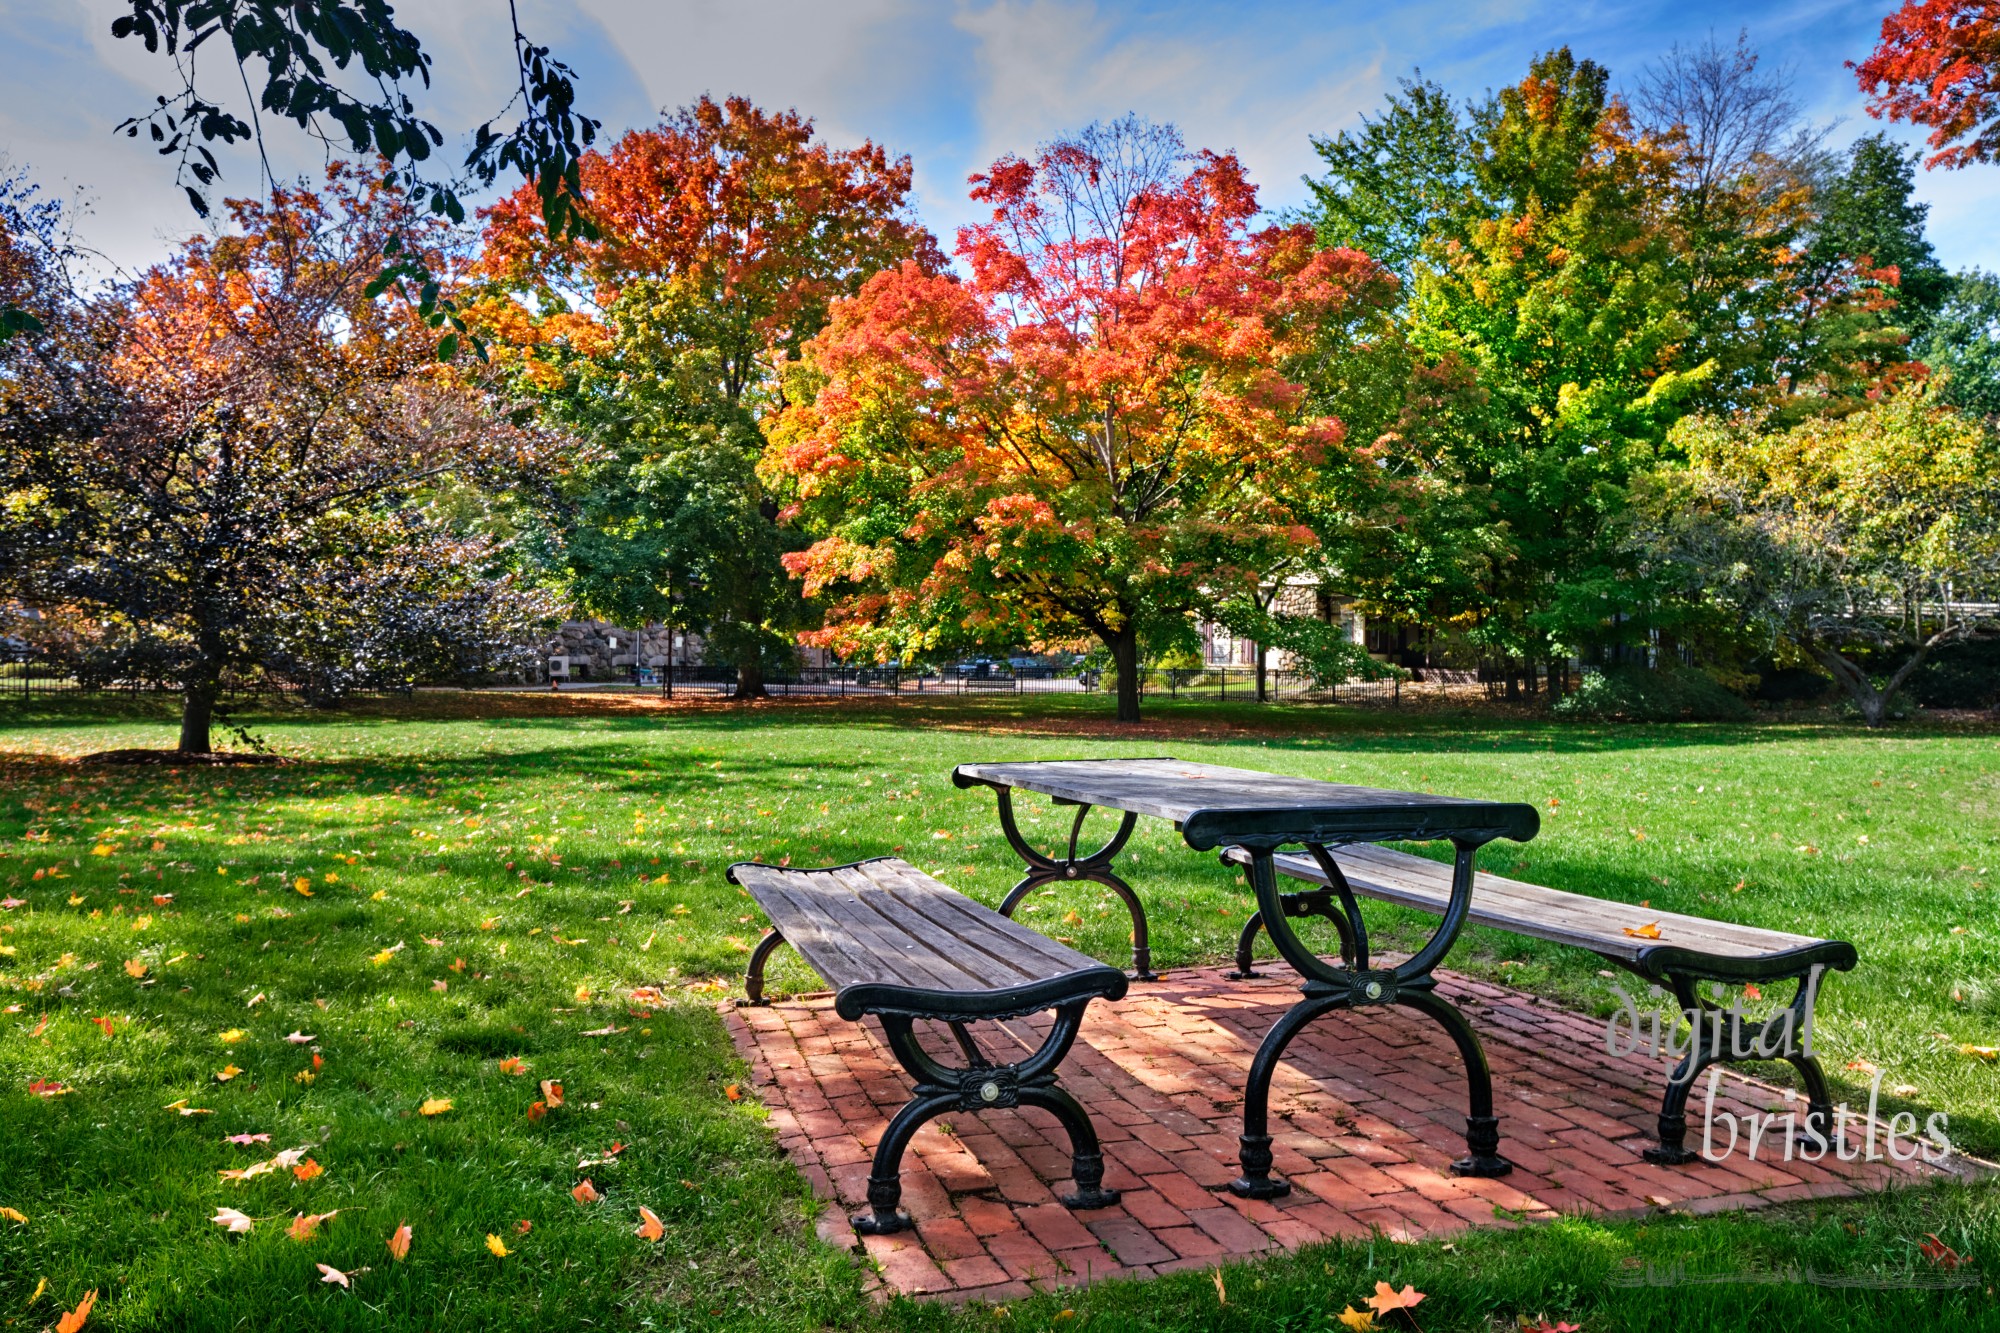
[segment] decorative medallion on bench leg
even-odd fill
[[[1102,1208],[1118,1201],[1119,1193],[1103,1187],[1104,1163],[1095,1130],[1081,1104],[1057,1083],[1057,1069],[1075,1042],[1090,999],[1122,999],[1129,985],[1124,973],[1018,925],[893,857],[817,870],[740,863],[729,868],[728,879],[748,890],[774,923],[752,957],[745,983],[749,1003],[763,1003],[765,964],[779,943],[789,942],[836,989],[835,1011],[846,1020],[878,1016],[892,1052],[915,1082],[912,1099],[893,1116],[876,1149],[867,1192],[870,1211],[851,1219],[863,1234],[891,1234],[914,1225],[899,1209],[901,1161],[917,1128],[940,1114],[1036,1106],[1054,1114],[1069,1134],[1075,1192],[1060,1199],[1071,1209]],[[1055,1016],[1041,1047],[1017,1063],[997,1064],[987,1060],[966,1024],[1017,1018],[1045,1010]],[[921,1048],[913,1027],[920,1018],[947,1024],[966,1063],[948,1065]]]
[[[1063,858],[1058,859],[1045,855],[1028,844],[1018,826],[1012,807],[1011,788],[995,787],[1002,833],[1027,866],[1027,873],[1008,893],[998,909],[1001,915],[1011,918],[1019,904],[1033,891],[1051,883],[1082,881],[1100,883],[1112,889],[1128,910],[1132,923],[1133,979],[1150,981],[1157,979],[1151,968],[1149,934],[1145,910],[1132,888],[1109,867],[1130,838],[1138,815],[1125,811],[1120,827],[1102,848],[1079,858],[1077,845],[1085,821],[1093,806],[1078,803]]]

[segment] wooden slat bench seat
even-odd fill
[[[899,1210],[901,1157],[917,1127],[938,1114],[1030,1105],[1046,1108],[1062,1121],[1071,1139],[1075,1193],[1060,1200],[1074,1210],[1115,1204],[1120,1194],[1102,1186],[1104,1165],[1093,1127],[1083,1107],[1057,1083],[1057,1067],[1071,1048],[1090,999],[1122,999],[1129,983],[1124,973],[1013,922],[897,858],[885,857],[842,866],[806,870],[746,862],[729,867],[727,878],[751,893],[774,926],[753,952],[746,978],[747,1004],[764,1004],[763,968],[777,945],[788,942],[836,992],[834,1010],[849,1021],[878,1016],[894,1054],[916,1082],[914,1097],[893,1117],[876,1150],[868,1188],[869,1213],[854,1217],[855,1228],[865,1234],[888,1234],[913,1225]],[[1042,1047],[1017,1064],[996,1064],[986,1060],[966,1023],[1014,1018],[1052,1009],[1056,1020]],[[967,1063],[960,1068],[943,1064],[919,1046],[912,1025],[921,1018],[947,1023]]]
[[[1468,922],[1585,949],[1671,990],[1683,1012],[1701,1016],[1702,1026],[1671,1077],[1658,1122],[1659,1143],[1645,1152],[1648,1160],[1668,1165],[1691,1161],[1697,1155],[1685,1147],[1685,1104],[1698,1076],[1710,1065],[1744,1057],[1737,1052],[1776,1051],[1800,1073],[1809,1104],[1807,1123],[1823,1135],[1831,1134],[1831,1096],[1811,1045],[1811,1009],[1820,977],[1826,969],[1850,970],[1858,959],[1852,943],[1722,922],[1575,894],[1479,871],[1475,881]],[[1361,918],[1343,898],[1356,895],[1436,914],[1443,914],[1450,895],[1452,866],[1375,844],[1350,844],[1333,850],[1336,883],[1311,855],[1278,854],[1273,865],[1281,873],[1322,887],[1284,898],[1287,916],[1321,915],[1335,924],[1345,956],[1353,954]],[[1698,994],[1698,982],[1767,983],[1796,979],[1799,988],[1786,1008],[1760,1023]],[[1263,923],[1259,913],[1246,924],[1237,944],[1238,973],[1250,974],[1254,940]],[[1241,847],[1224,851],[1225,864],[1246,865],[1250,857]]]

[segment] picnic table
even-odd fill
[[[1144,908],[1133,890],[1110,868],[1141,816],[1170,820],[1192,850],[1238,849],[1265,928],[1279,954],[1301,977],[1302,998],[1268,1030],[1249,1069],[1238,1152],[1243,1174],[1230,1187],[1241,1197],[1271,1198],[1290,1193],[1290,1183],[1273,1175],[1268,1113],[1269,1083],[1287,1046],[1307,1024],[1334,1010],[1396,1003],[1429,1016],[1449,1033],[1467,1069],[1467,1156],[1452,1164],[1460,1175],[1500,1176],[1512,1169],[1499,1150],[1490,1074],[1478,1036],[1462,1013],[1436,993],[1434,973],[1456,940],[1471,908],[1477,850],[1497,837],[1526,842],[1540,830],[1533,806],[1363,787],[1165,758],[1144,759],[963,764],[953,770],[957,787],[988,786],[996,792],[1002,832],[1028,869],[998,910],[1008,916],[1026,895],[1051,882],[1084,880],[1105,885],[1120,897],[1132,915],[1134,972],[1140,980],[1153,977]],[[1359,905],[1328,848],[1391,841],[1450,841],[1455,851],[1449,894],[1435,931],[1415,954],[1396,967],[1371,967]],[[1296,895],[1281,894],[1274,856],[1284,846],[1303,846],[1339,903],[1344,962],[1338,967],[1312,952],[1289,924],[1298,915]],[[1077,809],[1064,855],[1043,854],[1024,839],[1013,811],[1013,792],[1036,792]],[[1096,851],[1078,855],[1079,836],[1092,807],[1121,811],[1124,817],[1111,839]]]

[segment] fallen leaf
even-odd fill
[[[324,1173],[324,1168],[313,1159],[309,1158],[292,1168],[294,1176],[302,1182],[310,1182]]]
[[[56,1325],[56,1333],[76,1333],[82,1329],[92,1310],[97,1296],[97,1290],[93,1288],[82,1299],[74,1309],[61,1315]]]
[[[1745,998],[1751,1000],[1760,1000],[1762,996],[1761,989],[1753,983],[1745,983],[1742,994]]]
[[[37,1079],[29,1083],[28,1090],[34,1095],[47,1098],[68,1094],[71,1090],[59,1082],[47,1080]]]
[[[641,1224],[633,1233],[646,1241],[658,1241],[663,1238],[664,1230],[661,1220],[648,1208],[642,1206],[638,1209],[641,1217]]]
[[[400,1262],[408,1255],[413,1235],[411,1227],[404,1221],[392,1234],[387,1243],[387,1247],[393,1259]]]
[[[336,1284],[344,1289],[350,1289],[349,1275],[329,1265],[319,1262],[316,1266],[321,1274],[322,1283]]]
[[[37,1287],[25,1304],[30,1307],[37,1303],[48,1288],[47,1278],[43,1278],[38,1281]]]
[[[1988,1046],[1981,1046],[1968,1043],[1958,1046],[1959,1053],[1985,1061],[1992,1061],[2000,1057],[2000,1047]]]
[[[287,1230],[287,1234],[295,1241],[304,1241],[314,1238],[320,1224],[336,1215],[339,1210],[334,1210],[320,1214],[298,1214]]]
[[[295,1029],[283,1039],[289,1043],[297,1045],[309,1044],[316,1039],[316,1034],[305,1034]]]
[[[189,1107],[185,1099],[181,1099],[162,1109],[175,1110],[183,1118],[192,1116],[214,1114],[210,1108]]]
[[[253,1219],[234,1208],[218,1207],[211,1221],[215,1224],[225,1226],[231,1233],[246,1233],[252,1230],[254,1224]]]
[[[244,1071],[230,1062],[221,1070],[215,1071],[213,1078],[218,1082],[227,1082],[232,1080]]]
[[[109,1016],[99,1016],[90,1020],[98,1026],[107,1038],[113,1036],[115,1028],[115,1021]]]
[[[1662,935],[1656,922],[1636,927],[1623,927],[1623,932],[1626,936],[1644,939],[1659,939]]]
[[[245,1133],[224,1137],[226,1143],[244,1146],[270,1142],[271,1137],[270,1133]]]
[[[739,1102],[741,1099],[740,1085],[732,1083],[728,1085],[724,1088],[724,1092],[727,1099],[731,1102]]]
[[[614,1026],[607,1026],[599,1029],[585,1031],[579,1034],[588,1037],[601,1037],[613,1035],[625,1031],[625,1028]]]
[[[1878,1066],[1864,1058],[1858,1058],[1846,1063],[1845,1067],[1847,1071],[1855,1072],[1865,1075],[1871,1075],[1878,1072]]]
[[[540,1099],[532,1102],[526,1113],[528,1118],[532,1121],[540,1121],[548,1114],[548,1104]]]
[[[1933,1233],[1927,1233],[1925,1243],[1919,1247],[1920,1252],[1934,1265],[1947,1270],[1955,1270],[1962,1262],[1962,1257]]]
[[[29,1219],[25,1214],[16,1209],[6,1206],[0,1206],[0,1217],[25,1225]]]
[[[138,979],[145,977],[149,969],[146,963],[138,959],[131,959],[124,962],[124,970],[131,978]]]
[[[571,1193],[573,1198],[580,1204],[589,1204],[597,1201],[602,1197],[589,1179],[585,1179],[572,1189]]]
[[[433,1117],[451,1111],[453,1107],[452,1099],[447,1098],[427,1098],[419,1108],[419,1114],[428,1117]]]
[[[511,1075],[519,1075],[527,1073],[530,1068],[521,1058],[509,1056],[498,1061],[497,1066],[500,1073]]]
[[[555,1108],[563,1105],[563,1088],[561,1082],[557,1080],[542,1080],[539,1086],[548,1107]]]
[[[1356,1333],[1370,1333],[1378,1327],[1372,1313],[1368,1311],[1357,1311],[1349,1304],[1337,1318],[1340,1323]]]
[[[489,1233],[486,1238],[486,1247],[496,1257],[503,1258],[507,1256],[509,1252],[502,1238],[498,1234]]]
[[[218,1041],[225,1045],[233,1045],[242,1041],[248,1034],[242,1029],[229,1029],[218,1034]]]
[[[1365,1303],[1377,1313],[1384,1314],[1396,1309],[1410,1310],[1424,1299],[1426,1295],[1407,1283],[1399,1293],[1388,1282],[1377,1282],[1374,1296],[1368,1298]]]
[[[517,1221],[515,1228],[517,1234],[525,1236],[532,1230],[533,1224],[530,1220],[525,1218]]]
[[[26,900],[12,897],[9,897],[4,899],[0,899],[0,909],[8,910],[10,911],[26,904]]]

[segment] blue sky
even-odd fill
[[[1130,110],[1179,124],[1190,145],[1239,151],[1273,210],[1301,202],[1300,175],[1317,166],[1307,137],[1351,127],[1414,67],[1466,98],[1518,78],[1535,52],[1563,44],[1608,66],[1623,87],[1676,42],[1731,41],[1742,26],[1768,62],[1791,67],[1804,105],[1841,143],[1874,129],[1843,61],[1864,56],[1891,1],[1792,0],[1770,5],[1519,0],[1477,5],[1441,0],[1405,4],[1307,3],[1303,0],[1097,0],[525,0],[523,23],[582,74],[585,107],[612,131],[652,123],[660,108],[738,92],[769,106],[797,106],[835,143],[870,138],[915,160],[919,213],[945,240],[973,215],[963,180],[1004,151],[1024,151],[1065,129]],[[110,129],[166,89],[163,65],[107,34],[119,0],[0,0],[0,153],[49,185],[86,201],[82,237],[127,271],[145,266],[194,223],[161,161]],[[399,12],[438,57],[438,81],[427,106],[447,133],[460,135],[507,100],[504,0],[403,0]],[[2000,269],[2000,232],[1989,216],[2000,199],[2000,166],[1920,175],[1919,196],[1932,204],[1931,237],[1947,266]],[[256,182],[255,158],[241,150],[224,161],[227,183],[248,191]],[[305,170],[316,160],[303,142],[284,135],[281,171]]]

